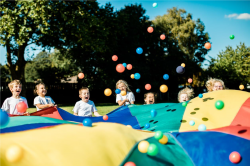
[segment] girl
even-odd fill
[[[226,89],[225,88],[225,86],[223,81],[219,79],[214,78],[210,78],[206,83],[206,87],[209,93],[210,92],[220,90]]]
[[[51,97],[47,96],[45,96],[47,92],[46,87],[45,89],[45,84],[43,83],[38,83],[35,87],[34,93],[38,95],[39,96],[35,97],[34,102],[34,106],[36,106],[37,110],[38,111],[42,109],[47,108],[52,106],[56,106],[55,103]]]
[[[135,99],[134,95],[131,90],[130,90],[128,85],[126,81],[122,80],[119,80],[116,84],[116,89],[120,89],[121,91],[121,93],[116,95],[116,103],[120,104],[118,105],[120,106],[125,105],[134,104]],[[123,90],[124,91],[126,92],[126,95],[122,96],[121,94]]]
[[[187,87],[185,88],[180,91],[179,90],[178,97],[178,101],[181,102],[187,101],[191,99],[192,98],[194,93],[193,91],[194,90]]]
[[[144,94],[144,98],[145,104],[154,104],[155,103],[155,99],[156,95],[152,92],[147,92],[149,93]]]

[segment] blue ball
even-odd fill
[[[138,54],[142,54],[143,53],[143,49],[140,47],[139,46],[136,50],[137,55]]]
[[[92,120],[88,118],[85,118],[83,121],[83,125],[87,127],[92,127]]]
[[[157,111],[154,109],[152,109],[151,112],[151,116],[154,117],[157,115]]]
[[[194,124],[196,123],[192,120],[188,123],[192,126],[196,125]]]
[[[125,63],[121,64],[125,67],[128,65]]]
[[[206,130],[206,126],[204,124],[200,124],[202,125],[199,125],[198,130],[201,131],[205,131]]]
[[[120,89],[116,89],[115,92],[116,94],[120,94],[121,90]]]
[[[6,111],[3,111],[1,108],[0,113],[0,126],[4,126],[8,124],[7,123],[9,122],[9,117]]]
[[[150,128],[150,124],[148,123],[146,123],[144,127],[147,129]]]
[[[168,74],[164,74],[163,77],[164,80],[168,80],[169,79],[169,75]]]
[[[134,79],[138,80],[139,78],[140,80],[140,76],[141,77],[139,73],[135,73],[134,75]]]
[[[198,97],[201,98],[203,97],[203,94],[199,94]]]
[[[139,88],[135,90],[137,91],[135,92],[140,93],[140,89]]]
[[[183,74],[185,72],[185,68],[181,66],[179,66],[176,68],[176,72],[179,74]]]
[[[164,51],[167,51],[168,50],[166,46],[164,49]]]

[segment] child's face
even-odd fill
[[[180,97],[180,102],[188,101],[188,97],[187,94],[181,94]]]
[[[47,91],[44,85],[43,84],[39,84],[41,85],[38,85],[37,94],[42,97],[46,97],[45,96],[47,92]]]
[[[90,95],[90,94],[88,89],[85,89],[81,91],[80,98],[83,100],[81,101],[88,102],[89,101]]]
[[[223,84],[222,86],[221,82],[215,82],[213,89],[213,91],[222,90],[223,90]]]
[[[124,83],[120,83],[119,85],[118,83],[118,89],[120,89],[122,91],[126,91],[126,85]]]
[[[145,103],[148,104],[154,104],[155,101],[154,94],[150,93],[148,94],[147,95],[147,96],[145,100]]]
[[[14,96],[19,96],[21,92],[22,88],[22,85],[18,84],[14,84],[13,86],[14,87],[10,89],[10,90]]]

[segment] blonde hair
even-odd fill
[[[81,87],[83,88],[79,89],[79,96],[81,99],[81,92],[84,90],[88,90],[89,92],[89,88],[85,87]]]
[[[147,92],[149,93],[145,93],[144,96],[144,103],[146,103],[145,100],[147,98],[148,94],[153,94],[154,98],[154,100],[157,96],[158,95],[153,92]]]
[[[45,84],[42,82],[38,82],[35,87],[34,92],[35,95],[38,95],[37,92],[39,85],[44,85],[45,89],[46,88]]]
[[[125,87],[126,85],[126,89],[128,92],[132,92],[129,87],[127,82],[123,80],[119,80],[116,84],[116,89],[118,89],[118,85],[122,83],[124,83]]]
[[[8,85],[9,89],[12,89],[15,84],[20,85],[22,85],[20,81],[21,80],[15,80],[11,81]]]
[[[209,92],[212,92],[213,90],[214,85],[216,82],[220,82],[222,85],[224,90],[225,88],[224,82],[220,79],[214,78],[209,78],[207,82],[206,83],[206,87]]]
[[[179,91],[178,96],[178,100],[180,103],[180,98],[181,94],[187,94],[188,100],[190,100],[193,96],[194,94],[193,89],[187,87]]]

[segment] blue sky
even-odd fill
[[[230,45],[234,48],[242,42],[246,43],[246,46],[250,46],[250,0],[243,0],[233,1],[229,0],[225,1],[226,0],[217,1],[213,0],[209,1],[201,0],[160,0],[156,1],[148,0],[109,0],[111,1],[103,0],[98,0],[101,6],[106,4],[104,3],[110,2],[114,6],[115,10],[119,10],[126,5],[131,4],[142,4],[142,7],[146,9],[146,15],[148,15],[151,21],[157,16],[166,14],[168,9],[175,7],[181,8],[192,14],[194,20],[200,18],[205,25],[205,32],[208,32],[211,39],[210,39],[212,46],[211,51],[209,51],[206,57],[210,56],[216,58],[218,53],[223,50],[225,50],[225,47]],[[6,48],[0,47],[1,58],[0,61],[1,65],[6,63]],[[30,55],[39,53],[41,50],[30,52],[29,56]],[[231,34],[235,35],[235,39],[232,40],[228,38]],[[153,9],[152,5],[153,3],[157,3],[158,7]]]

